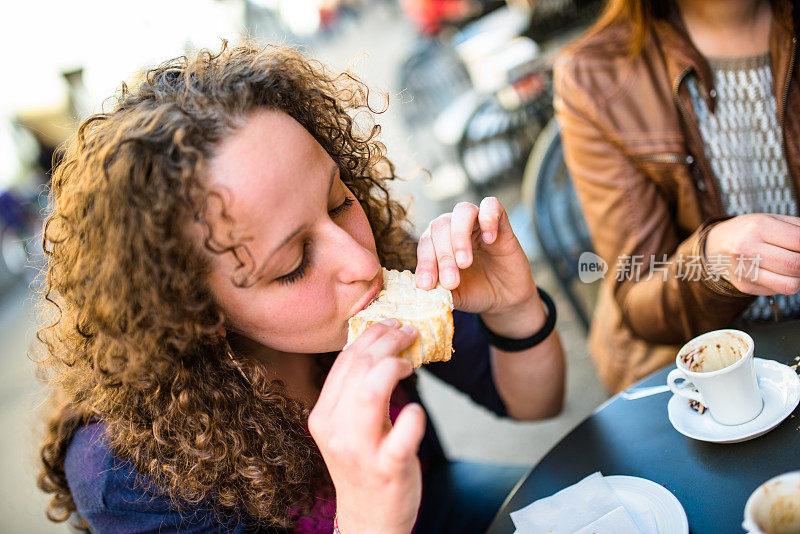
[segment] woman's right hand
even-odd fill
[[[715,225],[709,231],[705,245],[705,256],[708,264],[714,263],[714,258],[729,258],[730,262],[721,269],[723,277],[742,292],[754,295],[796,294],[800,289],[800,218],[791,216],[770,214],[748,214],[735,217]],[[737,264],[740,258],[744,258],[746,263],[737,272]]]
[[[319,398],[309,416],[309,429],[321,452],[336,490],[338,524],[342,534],[365,533],[408,534],[414,525],[421,499],[421,471],[417,451],[425,431],[425,415],[421,405],[414,403],[408,404],[401,411],[394,424],[390,424],[388,407],[391,394],[400,380],[410,375],[413,369],[409,362],[396,356],[411,344],[418,334],[413,327],[401,328],[397,320],[389,320],[371,326],[337,357],[323,385]]]

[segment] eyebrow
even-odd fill
[[[307,228],[307,223],[304,223],[288,234],[272,251],[267,257],[259,272],[264,273],[266,265],[273,256],[282,248],[291,241],[299,234]],[[339,170],[339,165],[335,164],[331,172],[327,196],[329,197],[336,177]]]

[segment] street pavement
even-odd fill
[[[39,414],[45,395],[44,387],[35,379],[33,357],[29,351],[38,323],[32,297],[26,286],[22,283],[13,286],[4,293],[0,302],[0,386],[0,471],[0,533],[30,533],[65,532],[66,526],[57,526],[47,520],[44,514],[48,499],[46,495],[36,488],[38,442],[43,434]]]

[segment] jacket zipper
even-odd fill
[[[792,42],[789,66],[785,83],[783,89],[780,120],[780,128],[782,135],[782,145],[784,157],[787,157],[787,142],[785,132],[785,126],[786,114],[788,110],[788,94],[796,59],[797,38],[793,36]],[[782,314],[779,306],[772,295],[768,297],[769,305],[773,313],[774,321],[777,322],[781,319]]]
[[[690,66],[684,69],[676,79],[673,84],[673,99],[680,112],[682,118],[687,127],[695,145],[702,148],[703,144],[697,135],[693,128],[691,128],[688,119],[688,115],[684,106],[680,99],[679,90],[681,84],[689,73],[694,69]],[[711,182],[711,189],[720,208],[724,208],[720,194],[712,180],[709,177],[709,182]],[[702,179],[706,177],[701,177]]]
[[[694,162],[694,158],[690,155],[685,155],[678,153],[656,153],[644,155],[635,156],[635,160],[641,161],[661,163],[682,163],[690,165]]]
[[[784,157],[787,157],[787,142],[784,129],[787,111],[788,109],[788,93],[795,64],[797,37],[792,38],[791,56],[786,79],[783,90],[781,106],[780,125],[782,136],[782,141]]]

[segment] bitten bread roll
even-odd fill
[[[404,325],[412,325],[418,329],[419,334],[412,345],[400,353],[399,357],[409,360],[415,368],[423,364],[438,361],[448,361],[452,353],[452,342],[454,331],[452,312],[453,304],[451,292],[440,285],[430,291],[416,288],[414,280],[414,274],[407,270],[400,272],[383,268],[383,288],[374,301],[350,319],[347,344],[351,343],[371,325],[389,318],[396,318]]]

